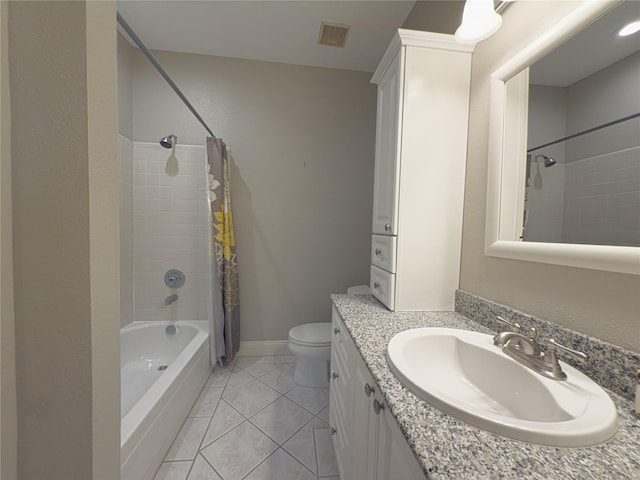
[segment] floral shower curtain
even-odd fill
[[[213,279],[218,288],[214,287],[214,336],[218,346],[216,356],[223,357],[225,362],[232,361],[239,349],[240,322],[239,299],[238,265],[235,244],[231,205],[230,184],[230,163],[226,145],[220,138],[207,137],[207,152],[209,191],[209,196],[211,211],[212,239],[215,273]],[[212,364],[216,361],[212,357]]]

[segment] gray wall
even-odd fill
[[[575,133],[640,111],[640,52],[637,52],[582,80],[573,84],[567,88],[567,134]],[[568,162],[638,146],[640,142],[640,117],[569,141],[566,146],[566,158]]]
[[[13,480],[17,478],[17,422],[15,354],[15,332],[13,290],[12,228],[11,169],[11,159],[10,138],[11,134],[10,119],[9,70],[8,47],[8,2],[0,2],[0,100],[2,107],[0,111],[0,479]]]
[[[116,47],[115,2],[10,2],[8,7],[11,116],[14,287],[16,338],[18,478],[28,479],[111,479],[119,477],[120,451],[120,379],[118,305],[119,274],[118,270],[117,177]]]
[[[242,341],[286,340],[290,328],[298,323],[330,321],[330,293],[342,292],[350,285],[368,282],[369,270],[375,129],[376,91],[368,73],[155,51],[158,59],[217,135],[227,143],[232,153],[232,199],[240,272]],[[133,100],[133,140],[155,142],[169,133],[177,134],[179,143],[203,145],[206,132],[143,56],[136,51],[134,63]]]
[[[487,158],[489,123],[489,75],[497,68],[580,4],[576,2],[541,2],[516,2],[507,9],[503,16],[503,24],[497,34],[477,45],[472,66],[471,104],[461,274],[461,288],[621,346],[640,352],[640,330],[638,326],[640,277],[622,274],[489,257],[484,255],[484,241],[486,208]]]
[[[427,1],[417,1],[403,24],[403,28],[441,33],[453,34],[459,26],[461,22],[464,5],[464,0],[447,0],[443,1],[433,0]]]

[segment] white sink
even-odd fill
[[[404,331],[394,336],[388,344],[387,359],[391,370],[408,389],[437,408],[461,420],[494,433],[537,444],[562,447],[582,447],[595,445],[611,439],[617,431],[617,410],[609,396],[600,386],[576,369],[562,362],[561,366],[568,376],[567,380],[561,381],[545,378],[509,357],[493,344],[492,336],[476,332],[442,328],[421,328]]]

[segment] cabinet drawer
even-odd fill
[[[395,274],[390,273],[372,264],[370,275],[370,288],[373,295],[391,310],[393,311],[395,306]]]
[[[396,241],[397,237],[393,236],[373,235],[372,238],[371,259],[371,263],[391,273],[396,273]]]

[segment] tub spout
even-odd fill
[[[165,305],[170,305],[174,302],[178,300],[178,295],[174,293],[166,297],[165,301]]]

